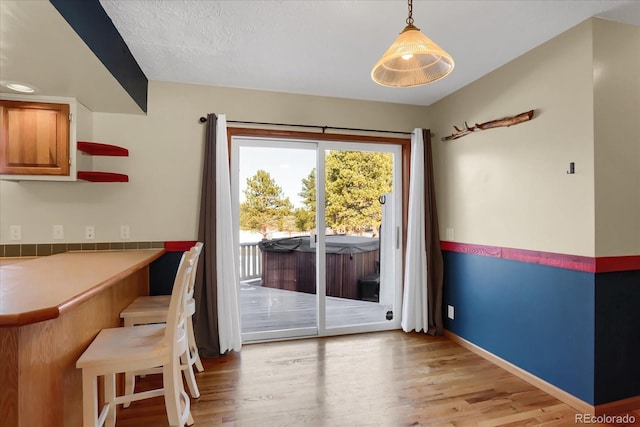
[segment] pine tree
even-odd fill
[[[381,195],[392,191],[392,155],[388,153],[352,151],[330,151],[326,158],[326,206],[325,213],[327,226],[331,227],[335,233],[360,234],[368,230],[376,231],[381,222],[382,209],[378,200]]]
[[[302,178],[302,190],[298,195],[302,198],[303,208],[299,208],[293,213],[296,219],[295,223],[298,231],[309,231],[315,227],[316,207],[316,170],[314,167],[306,178]]]
[[[265,240],[270,231],[281,230],[285,222],[285,218],[291,214],[293,206],[288,197],[285,197],[282,188],[278,186],[269,173],[263,170],[258,170],[254,176],[246,180],[247,187],[243,190],[245,197],[245,202],[241,203],[240,208],[240,226],[241,230],[259,231]]]

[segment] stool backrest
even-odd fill
[[[194,265],[190,281],[188,286],[187,295],[186,294],[187,301],[191,300],[193,297],[195,287],[196,273],[198,266],[199,258],[201,253],[203,249],[204,244],[201,242],[197,242],[196,245],[191,248],[195,251]]]
[[[175,356],[175,352],[179,350],[181,341],[186,344],[186,331],[185,322],[186,316],[185,312],[187,299],[186,295],[194,268],[194,260],[196,256],[195,248],[192,248],[188,251],[183,253],[174,282],[167,318],[165,333],[166,344],[172,348]]]

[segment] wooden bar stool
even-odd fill
[[[186,358],[188,351],[186,301],[187,292],[195,264],[196,252],[194,248],[183,254],[174,283],[166,323],[105,329],[101,331],[77,361],[76,367],[82,369],[83,411],[83,427],[115,426],[116,405],[163,395],[170,427],[178,427],[194,423],[190,410],[190,400],[184,389],[180,365],[180,358]],[[163,388],[138,393],[126,392],[120,396],[116,395],[116,374],[128,372],[143,372],[156,369],[160,367],[163,377]],[[98,394],[97,385],[99,376],[105,377],[103,391],[104,405],[98,413]]]
[[[199,354],[194,334],[192,318],[196,305],[193,297],[196,273],[199,257],[203,248],[203,243],[199,242],[192,248],[196,254],[193,273],[188,287],[186,299],[187,330],[188,344],[189,351],[182,361],[181,370],[183,371],[192,399],[200,396],[194,373],[193,366],[201,373],[204,369]],[[169,307],[170,297],[163,295],[158,296],[142,296],[137,298],[119,314],[124,321],[124,327],[139,325],[166,322]],[[132,393],[135,388],[135,373],[128,372],[125,376],[125,385],[127,393]]]

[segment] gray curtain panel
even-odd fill
[[[425,215],[425,231],[427,266],[428,322],[428,335],[443,335],[443,275],[444,271],[443,260],[440,244],[433,166],[432,149],[430,130],[423,128],[424,152],[424,167]]]
[[[217,118],[215,114],[207,114],[204,154],[204,161],[200,210],[198,240],[204,243],[203,252],[200,257],[195,280],[194,297],[196,301],[196,311],[194,315],[194,330],[199,352],[202,357],[218,357],[220,353],[217,313],[217,286],[216,263],[216,187],[215,182],[216,168],[216,132]],[[227,141],[220,141],[221,144]]]

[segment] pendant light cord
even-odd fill
[[[409,25],[413,25],[414,19],[413,21],[412,14],[412,0],[408,0],[408,18],[406,19],[406,23]]]

